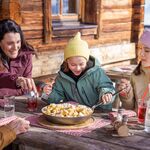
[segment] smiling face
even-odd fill
[[[142,50],[141,51],[141,58],[142,66],[145,67],[150,67],[150,48],[143,46]]]
[[[75,74],[73,75],[79,76],[85,69],[87,64],[87,60],[83,57],[75,56],[76,57],[71,57],[67,59],[68,66],[70,70]]]
[[[8,58],[13,59],[17,57],[18,55],[18,53],[21,47],[21,38],[19,33],[15,33],[11,32],[10,33],[6,33],[3,38],[0,42],[0,46],[3,51],[7,57],[10,57]]]

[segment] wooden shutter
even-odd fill
[[[82,11],[82,22],[85,23],[93,24],[97,24],[98,20],[99,9],[98,5],[99,7],[98,3],[99,5],[99,0],[82,0],[82,9],[81,7]]]

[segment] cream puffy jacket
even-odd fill
[[[132,72],[131,79],[131,83],[132,87],[129,92],[127,96],[126,97],[120,96],[119,96],[122,103],[122,107],[126,109],[128,109],[135,110],[137,113],[138,100],[141,99],[148,86],[148,85],[150,82],[150,68],[142,68],[141,66],[142,73],[140,75],[136,75],[133,73]],[[150,90],[149,93],[148,92],[145,98],[145,100],[148,100],[150,95]]]
[[[6,125],[2,126],[0,128],[0,150],[1,150],[6,146],[10,144],[14,139],[15,141],[16,135],[16,133]]]

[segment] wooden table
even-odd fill
[[[132,130],[133,136],[125,137],[126,138],[115,137],[110,134],[109,130],[109,126],[105,126],[107,127],[97,129],[80,137],[78,136],[74,136],[54,131],[55,130],[42,129],[44,128],[31,127],[28,132],[25,133],[18,136],[16,140],[13,143],[13,149],[16,150],[69,150],[108,150],[106,149],[113,150],[150,150],[150,134],[145,133],[143,130]],[[26,108],[26,102],[22,101],[23,102],[17,101],[16,104],[16,114],[23,117],[33,115],[33,114],[33,113],[29,113]],[[38,113],[40,112],[40,108],[46,105],[44,104],[46,103],[40,102],[40,106],[38,111],[34,113],[34,114]],[[93,114],[96,116],[100,116],[99,117],[103,115],[103,113],[98,112]],[[1,116],[2,114],[2,109],[0,112]]]

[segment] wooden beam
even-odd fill
[[[51,40],[52,31],[51,28],[52,24],[51,13],[51,0],[44,0],[44,6],[43,4],[44,8],[43,6],[44,20],[44,43],[49,43]]]
[[[9,0],[5,1],[7,0],[2,0],[1,5],[1,10],[2,8],[1,12],[2,16],[1,19],[10,19],[14,20],[19,24],[20,24],[22,20],[21,17],[21,9],[20,0]]]

